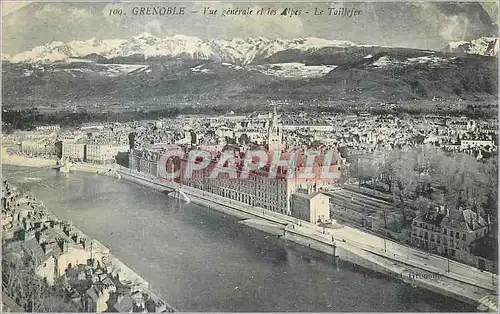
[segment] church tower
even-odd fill
[[[271,122],[268,129],[268,150],[271,151],[281,151],[283,147],[282,146],[282,131],[281,126],[278,122],[278,118],[276,106],[274,106],[274,109]]]

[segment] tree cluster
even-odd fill
[[[8,295],[27,312],[78,312],[83,310],[66,298],[62,284],[57,283],[52,286],[47,285],[46,280],[36,275],[36,268],[40,263],[36,256],[28,250],[18,254],[3,254],[2,259],[2,282],[4,292]]]
[[[361,185],[377,185],[393,195],[394,202],[409,205],[416,209],[425,210],[432,204],[443,205],[450,209],[469,208],[484,214],[496,212],[498,189],[498,164],[496,158],[491,158],[485,161],[479,161],[469,154],[461,153],[448,153],[436,147],[421,146],[409,148],[399,148],[386,152],[380,152],[358,160],[354,162],[351,175],[357,178]]]

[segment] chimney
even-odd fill
[[[88,240],[86,238],[82,238],[81,240],[80,238],[80,244],[82,244],[83,248],[86,249],[87,249],[88,245]]]
[[[71,227],[67,226],[65,226],[64,229],[65,234],[69,236],[71,233]]]
[[[62,239],[62,240],[59,241],[59,245],[62,252],[68,252],[68,245],[67,241],[66,241]]]

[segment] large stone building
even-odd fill
[[[128,151],[129,147],[125,145],[123,146],[117,146],[110,144],[86,144],[86,156],[85,158],[87,162],[101,164],[106,164],[113,163],[118,152],[124,152]]]
[[[86,138],[66,138],[61,141],[62,147],[62,159],[68,159],[72,161],[84,161],[86,156],[85,148],[86,144]]]
[[[488,262],[476,256],[471,253],[471,244],[477,240],[481,239],[487,236],[489,232],[490,223],[485,220],[481,215],[469,209],[448,211],[441,207],[415,218],[412,223],[412,227],[410,239],[412,245],[425,250],[446,256],[459,261],[482,268],[491,268],[491,265],[487,267]]]
[[[172,173],[180,170],[180,176],[175,179],[179,183],[250,205],[289,215],[293,214],[290,207],[291,196],[299,189],[305,189],[309,195],[322,189],[336,185],[341,182],[340,173],[343,165],[339,163],[340,156],[336,155],[327,171],[336,176],[332,178],[321,178],[323,167],[320,163],[311,167],[310,178],[301,178],[305,170],[305,156],[298,153],[297,164],[292,176],[287,176],[286,169],[278,167],[274,176],[271,172],[271,167],[267,165],[260,169],[243,174],[243,164],[241,160],[236,166],[236,176],[231,176],[225,166],[221,166],[219,161],[215,156],[207,166],[197,171],[191,162],[184,158],[180,158],[174,162],[170,160],[164,165],[159,165],[161,155],[165,151],[157,150],[140,150],[134,149],[129,156],[129,169],[163,179],[161,174],[160,167]],[[282,159],[288,158],[289,153],[281,153]],[[320,214],[324,216],[323,220],[329,220],[329,214]],[[194,170],[186,176],[188,167]],[[213,176],[214,172],[218,175]]]
[[[195,165],[199,161],[191,161],[186,158],[189,152],[187,148],[157,147],[150,149],[133,149],[129,155],[129,169],[162,179],[162,170],[167,169],[169,173],[180,171],[180,176],[175,179],[179,183],[227,198],[253,206],[288,215],[295,215],[299,218],[315,223],[329,220],[329,206],[327,197],[317,193],[320,189],[335,186],[341,182],[341,172],[345,165],[345,161],[336,150],[322,151],[310,166],[308,162],[308,152],[302,150],[290,152],[286,152],[282,143],[282,131],[275,108],[267,132],[267,148],[261,147],[236,147],[226,146],[223,150],[208,152],[212,156],[207,166],[202,169]],[[267,164],[259,169],[249,171],[244,168],[244,156],[252,150],[258,150],[267,154],[268,160]],[[293,175],[287,175],[286,167],[277,166],[275,173],[272,166],[273,159],[290,160],[296,153],[296,163],[290,171]],[[169,159],[165,165],[160,165],[161,155],[171,149],[180,149],[185,156],[174,161]],[[229,168],[230,165],[222,164],[221,159],[224,153],[234,155],[234,168]],[[292,197],[295,193],[294,214],[291,207]],[[327,172],[333,176],[329,177],[322,176]],[[300,188],[308,192],[297,193]],[[326,162],[325,156],[331,157],[330,161]],[[185,171],[192,168],[194,171]],[[306,178],[305,173],[310,173]],[[234,176],[229,173],[234,172]]]
[[[21,141],[21,150],[24,154],[43,155],[55,155],[56,153],[55,145],[55,141],[48,139],[42,139],[32,140],[33,139],[26,140]]]

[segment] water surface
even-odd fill
[[[30,190],[37,198],[41,199],[50,210],[61,218],[70,220],[78,228],[110,248],[115,255],[149,282],[153,290],[169,303],[181,311],[303,311],[326,312],[355,311],[474,311],[473,307],[449,298],[405,284],[348,263],[340,262],[334,263],[331,256],[314,253],[310,256],[305,248],[296,245],[286,246],[283,241],[238,223],[236,218],[193,204],[179,206],[179,202],[160,192],[129,182],[87,173],[62,173],[52,170],[33,169],[14,166],[3,166],[3,177],[21,188]]]

